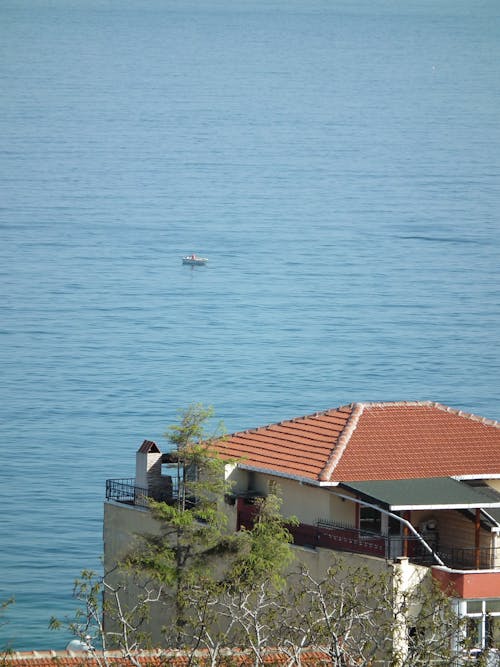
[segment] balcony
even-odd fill
[[[467,549],[450,546],[438,548],[432,553],[428,551],[421,540],[413,535],[390,536],[374,533],[335,523],[328,520],[318,520],[316,525],[302,524],[289,527],[295,545],[311,548],[322,548],[373,556],[386,559],[394,559],[401,556],[406,556],[414,563],[428,566],[440,564],[434,554],[442,561],[446,567],[455,570],[495,570],[495,563],[500,562],[500,549],[487,548],[479,549],[471,548]],[[248,504],[241,504],[238,510],[238,526],[252,527],[256,512],[255,506]]]
[[[414,563],[428,566],[440,564],[434,555],[427,550],[421,540],[412,535],[390,536],[360,530],[353,527],[337,524],[328,520],[318,520],[315,525],[301,524],[289,528],[295,545],[310,548],[321,548],[373,556],[386,559],[394,559],[401,556],[406,556]],[[495,564],[500,563],[500,549],[486,548],[479,549],[471,548],[466,549],[447,545],[436,548],[435,553],[446,567],[453,570],[495,570]],[[168,495],[164,490],[156,492],[135,485],[135,479],[111,479],[106,481],[106,499],[133,506],[147,508],[149,499],[170,503],[176,501],[177,495],[175,488]],[[245,526],[249,529],[253,524],[256,513],[256,506],[250,503],[238,503],[237,518],[237,527]]]
[[[129,479],[110,479],[106,480],[106,500],[112,500],[129,505],[147,508],[149,505],[149,498],[161,502],[171,503],[177,499],[177,494],[171,489],[169,493],[163,489],[155,491],[140,487],[135,485],[135,478]]]
[[[150,499],[160,502],[164,502],[168,504],[172,504],[177,500],[178,496],[177,489],[173,487],[162,486],[157,489],[147,489],[136,485],[134,477],[126,479],[110,479],[106,480],[106,499],[133,506],[147,508],[149,504]],[[192,499],[188,498],[186,501],[188,505],[192,506]]]
[[[135,506],[144,507],[148,507],[148,493],[147,489],[135,486],[135,479],[131,478],[132,479],[110,479],[106,480],[106,500],[113,500],[122,503]]]
[[[321,521],[315,526],[302,524],[290,528],[295,544],[301,546],[319,547],[375,556],[387,559],[392,559],[405,555],[414,563],[428,566],[438,564],[437,560],[432,553],[428,551],[420,540],[414,536],[385,536],[342,526],[326,525]],[[500,555],[500,549],[486,548],[477,550],[473,548],[467,549],[455,547],[449,547],[445,549],[437,548],[434,553],[449,569],[463,570],[494,569]]]

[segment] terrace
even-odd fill
[[[423,537],[412,534],[390,535],[365,530],[326,519],[318,519],[313,526],[304,522],[290,528],[294,545],[313,549],[321,548],[366,555],[387,559],[394,559],[401,556],[407,557],[414,563],[425,565],[442,565],[454,570],[500,570],[500,547],[491,545],[487,547],[472,546],[463,548],[458,541],[454,544],[448,541],[442,544],[435,544],[433,549],[428,546]],[[149,498],[159,501],[174,502],[176,498],[175,489],[170,488],[168,493],[157,490],[153,492],[135,484],[135,478],[127,479],[109,479],[106,483],[106,499],[132,506],[144,508],[148,507]],[[253,523],[256,514],[255,505],[250,501],[238,504],[237,513],[237,530],[243,526],[250,527]]]

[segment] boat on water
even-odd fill
[[[190,255],[189,255],[182,258],[182,263],[186,265],[197,266],[205,265],[208,261],[208,259],[206,258],[200,257],[194,254]]]

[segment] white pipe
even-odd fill
[[[382,509],[378,506],[356,498],[335,492],[331,491],[329,492],[340,498],[361,504],[361,505],[373,508],[380,512],[396,519],[401,523],[409,528],[410,531],[415,535],[425,548],[441,566],[445,567],[444,563],[411,524],[409,521],[387,510]]]

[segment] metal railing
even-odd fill
[[[500,566],[500,548],[481,548],[477,550],[474,548],[465,548],[451,547],[447,549],[442,547],[438,552],[443,561],[452,569],[498,569]]]
[[[346,525],[338,524],[325,520],[318,520],[316,525],[302,524],[288,527],[295,545],[313,548],[319,547],[329,549],[376,556],[381,558],[392,559],[405,555],[413,562],[424,565],[437,564],[432,554],[427,551],[416,536],[388,536],[365,531]],[[460,548],[451,546],[435,548],[435,552],[445,565],[453,569],[475,570],[499,568],[500,558],[500,548],[482,548],[478,550],[474,548]],[[106,500],[111,500],[130,505],[147,508],[149,498],[169,503],[175,502],[175,498],[171,488],[169,492],[149,490],[135,485],[135,478],[127,479],[110,479],[106,481]],[[256,513],[256,507],[251,504],[239,506],[237,525],[252,528]]]
[[[135,485],[135,479],[110,479],[106,480],[106,500],[114,500],[123,503],[136,506],[144,507],[148,507],[148,490],[145,488],[139,487]]]
[[[424,546],[420,539],[413,535],[389,536],[358,529],[344,524],[337,524],[328,520],[318,520],[315,525],[301,523],[296,526],[288,526],[295,545],[312,548],[316,547],[375,556],[391,560],[401,556],[406,556],[414,563],[430,566],[439,562]],[[435,544],[431,544],[435,554],[451,569],[494,569],[500,562],[500,549],[484,548],[478,550],[474,548],[440,547]],[[257,511],[253,505],[242,505],[238,511],[238,524],[251,528]]]
[[[172,504],[176,502],[178,496],[177,489],[166,483],[156,488],[147,489],[136,485],[134,477],[126,479],[110,479],[106,480],[106,500],[113,500],[122,503],[142,507],[148,507],[150,499],[160,502],[164,502],[168,504]],[[185,499],[186,506],[192,507],[195,503],[194,499],[190,497]]]

